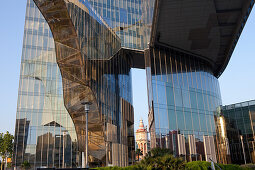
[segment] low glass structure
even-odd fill
[[[255,161],[255,142],[254,144],[255,138],[255,134],[254,130],[255,126],[255,100],[229,105],[223,106],[221,108],[221,112],[220,112],[223,117],[225,121],[225,124],[226,132],[229,144],[229,147],[231,155],[231,161],[236,164],[253,163],[254,165]]]

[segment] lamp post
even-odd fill
[[[89,107],[91,104],[90,102],[86,102],[81,104],[85,105],[84,106],[84,108],[86,115],[85,114],[86,118],[85,117],[86,121],[86,126],[85,124],[86,128],[85,143],[85,168],[89,168],[88,163],[88,113],[90,109]]]
[[[67,131],[65,129],[63,132],[63,138],[62,136],[63,143],[62,141],[63,145],[63,157],[62,164],[62,168],[65,168],[65,136]]]

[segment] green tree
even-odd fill
[[[7,158],[11,158],[12,157],[13,149],[13,139],[14,139],[13,135],[12,135],[7,131],[5,134],[1,133],[0,136],[0,154],[2,158],[1,170],[2,170],[3,165]]]
[[[140,149],[137,149],[136,151],[136,155],[138,155],[138,162],[140,160],[139,157],[141,154],[142,156],[142,153]]]
[[[31,168],[31,166],[29,162],[28,161],[24,161],[21,165],[22,169],[26,170]]]
[[[140,166],[142,166],[144,170],[145,169],[149,169],[153,170],[156,169],[169,170],[173,169],[177,170],[180,169],[184,169],[185,167],[186,162],[182,159],[180,158],[175,158],[172,154],[171,150],[158,148],[154,148],[156,149],[152,149],[144,159],[140,162]]]

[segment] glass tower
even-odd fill
[[[19,166],[26,160],[30,162],[31,167],[62,167],[63,163],[67,166],[71,166],[79,161],[77,155],[77,137],[72,119],[69,114],[64,105],[63,95],[62,76],[56,61],[56,56],[54,42],[49,26],[40,12],[32,0],[28,0],[27,5],[24,34],[19,87],[18,99],[15,134],[14,151],[13,164]]]
[[[132,3],[124,3],[116,4],[121,7],[119,26],[124,26],[118,32],[112,28],[117,26],[111,19],[100,16],[93,6],[96,2],[82,0],[74,2],[53,4],[62,7],[58,12],[56,8],[56,13],[62,12],[60,18],[47,18],[47,12],[43,8],[43,2],[36,5],[33,0],[28,0],[26,16],[22,58],[16,126],[15,132],[14,165],[18,167],[26,160],[30,162],[32,167],[83,167],[85,147],[85,118],[83,102],[91,102],[88,120],[88,153],[90,166],[104,166],[109,165],[126,166],[132,163],[134,158],[134,140],[132,95],[131,80],[131,62],[124,52],[119,49],[124,38],[120,39],[117,34],[130,37],[138,37],[131,32],[132,26],[128,27],[130,13],[131,5],[136,6]],[[102,11],[109,11],[111,6],[114,14],[118,13],[117,7],[108,5],[114,1],[102,4]],[[130,47],[136,46],[131,44],[131,38],[122,44],[125,44]],[[141,43],[135,40],[135,44],[141,48]],[[41,7],[40,11],[37,6]]]

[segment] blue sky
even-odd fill
[[[0,19],[1,23],[0,30],[0,109],[0,132],[9,131],[14,134],[16,112],[18,89],[21,56],[22,50],[22,44],[24,27],[26,0],[9,0],[1,2],[0,11]],[[244,30],[230,61],[225,71],[219,79],[221,89],[223,104],[229,104],[255,99],[255,30],[255,11],[252,11]],[[147,124],[147,115],[148,111],[147,100],[147,89],[145,71],[142,70],[132,69],[133,94],[133,98],[135,113],[135,127],[137,127],[141,118],[144,119],[144,123]]]

